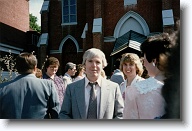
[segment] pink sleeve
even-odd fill
[[[125,105],[123,114],[123,118],[126,119],[153,119],[156,117],[162,116],[165,112],[164,109],[165,103],[164,99],[161,94],[161,88],[156,89],[146,93],[147,94],[140,94],[140,92],[134,87],[132,87],[126,90],[125,99]]]
[[[161,94],[161,88],[159,88],[157,89],[152,91],[145,94],[140,94],[138,98],[137,97],[138,110],[140,119],[155,119],[153,118],[158,117],[164,115],[165,111],[165,101]]]

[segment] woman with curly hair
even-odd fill
[[[123,72],[125,80],[124,82],[120,84],[120,88],[123,98],[124,100],[125,98],[125,94],[126,96],[125,92],[126,88],[128,88],[134,85],[135,83],[139,81],[144,80],[141,76],[143,72],[143,66],[141,61],[137,54],[131,53],[125,53],[124,55],[123,53],[120,63],[120,70]],[[127,89],[127,90],[128,91],[130,89]]]

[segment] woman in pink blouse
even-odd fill
[[[164,85],[163,81],[165,77],[164,76],[164,70],[162,65],[165,61],[166,62],[168,50],[168,48],[167,48],[170,44],[170,42],[168,34],[162,33],[162,34],[149,37],[142,43],[141,47],[140,47],[143,54],[144,54],[143,63],[145,67],[148,72],[149,78],[139,82],[135,83],[131,88],[127,88],[126,90],[125,101],[125,105],[123,114],[123,118],[126,119],[153,119],[157,117],[159,117],[165,114],[165,106],[166,104],[164,99],[161,93],[162,86]]]
[[[137,82],[143,80],[144,80],[141,76],[143,72],[143,66],[141,61],[137,54],[131,53],[125,53],[124,55],[123,53],[120,63],[120,69],[123,73],[124,75],[125,81],[120,84],[120,88],[122,95],[122,96],[125,101],[125,92],[126,88],[128,88],[132,86]]]

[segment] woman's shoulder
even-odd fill
[[[75,77],[73,82],[80,80],[84,78],[83,76],[79,76]]]
[[[149,77],[149,78],[138,82],[133,85],[137,88],[136,89],[141,93],[139,94],[145,94],[153,90],[155,90],[159,88],[163,88],[162,87],[164,84],[161,82],[152,77]]]
[[[132,82],[131,86],[132,85],[133,85],[138,82],[145,80],[145,79],[140,76],[137,75]]]
[[[138,75],[136,79],[139,81],[137,82],[145,80],[143,77],[139,76]]]

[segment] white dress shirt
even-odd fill
[[[94,89],[97,99],[97,118],[98,118],[100,107],[100,102],[101,88],[100,86],[102,81],[101,76],[100,76],[97,81],[94,81],[98,83],[97,84]],[[86,117],[87,115],[88,109],[90,96],[91,86],[89,84],[90,81],[86,78],[88,77],[85,77],[85,101],[86,113]]]

